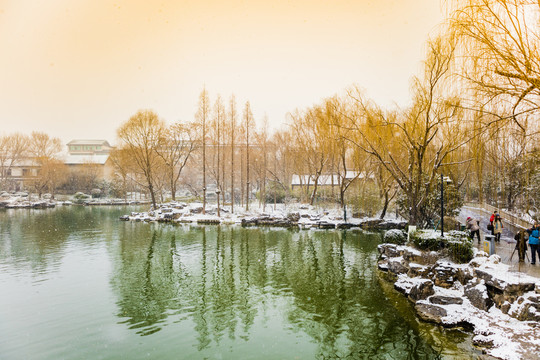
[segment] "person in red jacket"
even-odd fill
[[[491,235],[494,235],[494,230],[493,223],[495,219],[496,215],[498,215],[498,211],[493,211],[495,212],[492,212],[490,219],[490,228],[489,230],[491,231]]]

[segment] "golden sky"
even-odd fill
[[[368,95],[385,107],[395,103],[404,106],[408,103],[410,79],[420,71],[427,38],[442,20],[443,13],[438,0],[237,1],[107,0],[0,0],[0,133],[44,131],[66,142],[75,138],[102,138],[114,143],[118,126],[139,109],[151,108],[168,122],[193,119],[200,91],[206,86],[213,101],[218,93],[226,100],[234,93],[240,107],[247,99],[251,102],[254,115],[259,122],[266,113],[273,128],[285,123],[285,114],[297,108],[305,108],[354,84],[364,88]]]

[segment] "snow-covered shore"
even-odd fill
[[[130,221],[183,223],[214,224],[236,224],[244,226],[266,226],[312,228],[350,228],[354,227],[374,229],[403,229],[406,225],[406,221],[398,219],[355,218],[349,214],[345,222],[342,209],[336,208],[320,208],[303,204],[278,204],[274,210],[274,205],[267,205],[265,209],[253,205],[247,212],[244,208],[236,207],[234,213],[230,213],[230,207],[222,207],[218,217],[216,205],[206,206],[205,214],[202,213],[202,203],[191,203],[171,202],[160,206],[147,212],[135,212],[121,217],[121,220]]]
[[[378,246],[381,256],[378,266],[384,279],[394,282],[394,288],[407,296],[409,300],[415,304],[415,309],[419,317],[426,321],[433,322],[446,327],[463,327],[473,330],[473,342],[491,356],[502,359],[539,359],[540,339],[540,279],[517,272],[510,272],[508,265],[502,264],[498,255],[487,256],[485,252],[476,252],[475,257],[467,264],[456,264],[440,257],[440,254],[423,252],[411,247],[392,244],[383,244]]]
[[[17,194],[4,194],[0,195],[0,208],[15,209],[21,209],[25,208],[30,209],[38,209],[53,208],[57,206],[67,206],[75,204],[84,205],[135,205],[145,203],[149,202],[133,201],[127,201],[123,199],[108,198],[102,199],[94,199],[90,198],[86,199],[58,200],[47,197],[40,199],[36,196],[30,196],[25,193],[21,193]]]

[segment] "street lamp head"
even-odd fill
[[[448,184],[451,183],[452,183],[452,179],[450,177],[446,176],[444,176],[443,179],[444,182]]]

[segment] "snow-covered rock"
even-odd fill
[[[439,259],[435,264],[418,264],[418,253],[411,257],[409,247],[392,244],[381,244],[378,248],[381,255],[379,268],[390,275],[382,277],[394,282],[394,288],[405,295],[412,302],[419,318],[447,327],[464,327],[472,331],[474,344],[483,347],[488,355],[502,359],[539,359],[538,350],[540,346],[540,338],[537,334],[540,324],[540,295],[537,291],[540,287],[540,279],[523,274],[509,271],[508,266],[501,263],[498,256],[487,257],[485,253],[477,252],[476,256],[469,264],[456,264],[449,261]],[[424,253],[420,256],[431,257],[430,253]]]
[[[254,207],[248,211],[237,208],[233,215],[228,207],[219,207],[220,217],[217,216],[217,207],[213,205],[207,205],[203,215],[203,207],[201,203],[192,203],[188,204],[175,202],[162,204],[155,208],[152,208],[147,212],[129,216],[131,221],[146,221],[182,223],[217,224],[238,224],[244,226],[297,227],[303,229],[317,228],[322,229],[339,229],[362,228],[389,229],[404,228],[406,222],[399,220],[364,219],[348,218],[347,223],[343,219],[342,208],[327,209],[304,205],[295,204],[285,205],[281,204],[277,207],[267,206],[266,208]]]
[[[464,294],[471,303],[472,305],[481,310],[486,311],[493,305],[493,302],[488,295],[487,288],[484,283],[484,280],[479,281],[481,282],[475,283],[471,281],[465,285]]]

